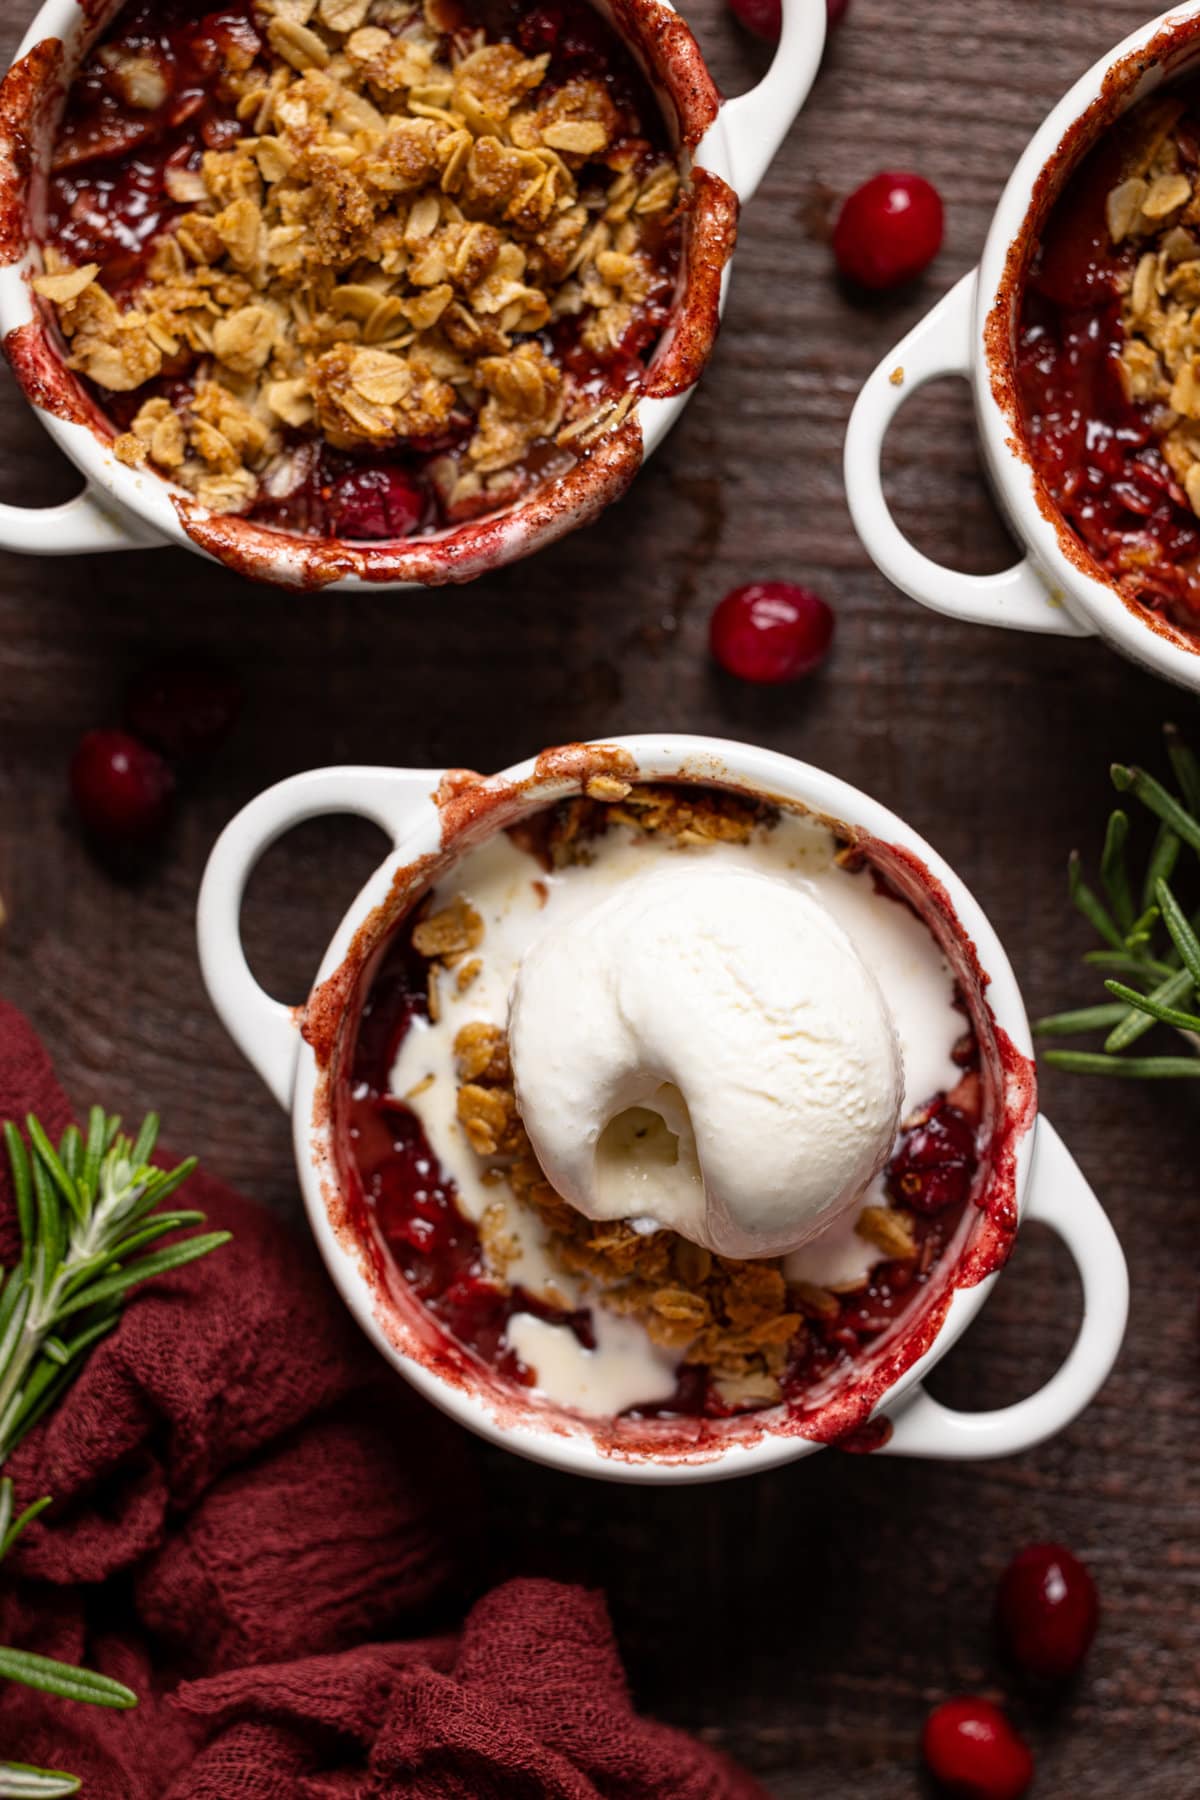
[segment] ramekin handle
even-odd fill
[[[1088,636],[1093,628],[1075,618],[1061,602],[1054,600],[1028,557],[1003,572],[978,576],[946,568],[917,550],[897,527],[884,496],[881,469],[883,446],[889,426],[905,400],[930,380],[950,375],[970,378],[977,271],[967,273],[878,365],[861,390],[849,419],[844,452],[844,477],[849,508],[856,531],[874,562],[896,587],[931,609],[967,621],[1061,636]]]
[[[1053,1126],[1043,1115],[1039,1119],[1027,1219],[1046,1223],[1063,1239],[1079,1271],[1083,1292],[1083,1316],[1075,1342],[1064,1363],[1040,1391],[1008,1407],[984,1412],[960,1412],[942,1405],[919,1386],[894,1417],[892,1435],[883,1450],[892,1454],[943,1459],[984,1459],[1010,1455],[1032,1448],[1063,1429],[1089,1404],[1106,1379],[1119,1353],[1126,1325],[1129,1296],[1128,1272],[1120,1243],[1100,1203]]]
[[[102,497],[88,485],[77,496],[62,504],[45,507],[23,507],[6,504],[0,505],[0,549],[38,556],[61,556],[160,547],[166,540]]]
[[[725,134],[733,187],[742,203],[751,199],[805,101],[819,68],[827,31],[827,0],[782,0],[782,35],[767,74],[753,89],[725,103],[719,116]]]
[[[350,812],[378,824],[397,845],[406,834],[420,805],[438,785],[439,771],[348,766],[304,773],[280,782],[251,801],[225,828],[211,852],[200,889],[197,908],[197,934],[201,972],[213,1006],[229,1034],[282,1107],[290,1108],[299,1043],[296,1009],[271,997],[256,980],[246,960],[240,926],[242,900],[249,877],[267,848],[294,826],[321,815]]]

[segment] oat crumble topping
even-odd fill
[[[490,1182],[503,1183],[520,1204],[536,1214],[546,1231],[553,1259],[606,1308],[641,1322],[652,1341],[707,1369],[720,1400],[731,1408],[774,1404],[782,1398],[781,1377],[806,1337],[806,1320],[837,1317],[839,1294],[804,1282],[789,1285],[781,1258],[742,1260],[717,1256],[671,1231],[640,1232],[624,1221],[593,1223],[562,1198],[544,1177],[518,1113],[504,1029],[480,1019],[461,1026],[455,1040],[458,1119]],[[682,845],[720,841],[743,843],[777,815],[763,803],[732,793],[620,782],[601,777],[589,785],[586,797],[564,802],[513,831],[518,842],[557,868],[590,858],[594,838],[612,823],[646,834],[666,834]],[[411,942],[437,966],[452,968],[483,940],[482,924],[459,896],[417,924]],[[857,1232],[891,1262],[915,1264],[920,1252],[912,1214],[902,1206],[867,1205],[857,1219]],[[481,1238],[496,1280],[502,1283],[514,1250],[503,1229],[503,1209],[497,1208],[482,1221]]]
[[[1166,97],[1143,108],[1139,135],[1124,159],[1123,178],[1108,193],[1104,212],[1111,245],[1135,247],[1137,260],[1119,276],[1124,342],[1119,356],[1127,398],[1155,406],[1160,453],[1185,491],[1193,511],[1200,515],[1200,190],[1183,170],[1176,130],[1186,108],[1182,101]]]
[[[418,458],[438,522],[454,522],[507,504],[620,422],[634,401],[638,354],[657,333],[671,288],[682,182],[677,164],[594,74],[548,80],[551,57],[490,39],[445,0],[257,0],[250,28],[226,41],[214,88],[237,136],[165,166],[163,179],[178,216],[151,241],[137,282],[110,282],[98,261],[78,263],[52,240],[34,289],[54,308],[72,368],[95,385],[125,428],[114,444],[119,459],[169,476],[214,512],[239,513],[287,496],[311,474],[314,443],[351,458]],[[115,42],[96,52],[132,111],[159,106],[165,97],[154,59]]]

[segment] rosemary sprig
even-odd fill
[[[228,1241],[229,1232],[195,1234],[158,1249],[148,1248],[172,1232],[205,1222],[199,1211],[158,1209],[194,1170],[195,1158],[166,1171],[150,1161],[157,1138],[158,1117],[148,1114],[135,1140],[121,1134],[120,1120],[95,1107],[90,1113],[86,1137],[75,1126],[67,1127],[56,1149],[35,1116],[26,1117],[27,1145],[13,1122],[4,1125],[20,1234],[20,1257],[9,1270],[0,1269],[0,1466],[78,1374],[85,1353],[116,1324],[126,1297],[140,1283],[199,1258]],[[122,1709],[138,1704],[134,1691],[109,1677],[46,1657],[0,1646],[0,1676],[62,1698]],[[49,1800],[76,1792],[80,1781],[70,1773],[0,1761],[0,1800]],[[0,1559],[51,1501],[47,1495],[15,1518],[12,1480],[0,1477]]]
[[[1129,795],[1159,823],[1140,883],[1132,881],[1128,858],[1130,819],[1120,807],[1109,816],[1100,865],[1101,897],[1084,881],[1079,853],[1072,853],[1068,876],[1070,897],[1105,945],[1084,955],[1084,962],[1105,972],[1104,986],[1112,1001],[1045,1017],[1033,1027],[1038,1037],[1067,1037],[1103,1030],[1103,1051],[1048,1048],[1041,1057],[1045,1064],[1078,1073],[1111,1075],[1128,1079],[1185,1079],[1200,1076],[1200,913],[1190,918],[1173,886],[1184,851],[1200,856],[1200,761],[1171,725],[1164,730],[1177,793],[1140,768],[1114,763],[1110,774],[1117,792]],[[1129,1050],[1158,1025],[1174,1030],[1186,1046],[1188,1054],[1130,1055]]]

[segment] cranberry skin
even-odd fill
[[[911,279],[927,267],[941,247],[944,223],[942,202],[936,189],[922,177],[909,173],[883,172],[871,178],[846,198],[835,225],[832,242],[835,259],[842,274],[870,290],[887,290]]]
[[[729,0],[730,8],[739,23],[755,35],[772,42],[779,40],[782,28],[782,0]]]
[[[730,8],[739,23],[754,34],[770,42],[777,42],[782,32],[782,0],[729,0]],[[826,0],[828,25],[831,30],[840,23],[848,7],[849,0]]]
[[[241,709],[241,688],[232,673],[214,663],[177,659],[151,666],[136,676],[127,688],[124,710],[125,723],[133,734],[180,763],[199,762],[214,752],[230,731]]]
[[[713,657],[728,673],[751,683],[772,685],[791,681],[812,672],[825,658],[833,641],[835,622],[831,608],[813,592],[796,584],[773,581],[752,583],[729,592],[716,606],[710,622],[710,641]]]
[[[330,515],[336,536],[351,539],[391,539],[408,537],[420,522],[425,506],[424,496],[413,480],[401,470],[388,468],[366,468],[352,471],[333,484],[329,494]]]
[[[1030,1674],[1045,1681],[1062,1681],[1074,1673],[1084,1660],[1097,1628],[1099,1605],[1096,1586],[1087,1568],[1067,1548],[1053,1543],[1027,1546],[1013,1558],[999,1581],[997,1596],[997,1620],[1003,1638],[1015,1661]]]
[[[966,1199],[975,1165],[975,1134],[973,1124],[958,1109],[949,1105],[943,1095],[928,1109],[923,1120],[905,1133],[900,1148],[886,1169],[888,1192],[897,1203],[924,1214],[933,1214]]]
[[[1033,1760],[1028,1748],[1000,1709],[982,1698],[952,1699],[935,1708],[926,1720],[922,1737],[922,1753],[930,1772],[945,1792],[962,1800],[1021,1800],[1033,1778]]]
[[[159,835],[168,820],[174,788],[174,778],[167,762],[154,750],[122,730],[100,729],[87,732],[78,743],[70,768],[70,785],[75,807],[86,829],[106,844],[117,846],[144,843]]]

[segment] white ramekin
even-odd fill
[[[925,605],[958,619],[1066,636],[1099,635],[1132,660],[1185,687],[1200,691],[1200,647],[1183,633],[1126,599],[1065,524],[1034,472],[1017,415],[1011,366],[1023,274],[1045,220],[1067,177],[1106,127],[1162,83],[1200,59],[1200,0],[1190,0],[1135,31],[1081,77],[1044,121],[1018,162],[997,205],[979,266],[961,279],[881,362],[866,382],[853,409],[845,443],[845,480],[853,522],[872,559],[896,586]],[[999,504],[1026,555],[1009,570],[986,576],[964,574],[939,565],[912,546],[893,520],[883,494],[880,467],[885,432],[904,401],[926,382],[951,374],[967,379],[972,388],[985,467]]]
[[[622,493],[677,419],[712,349],[726,294],[739,205],[753,194],[811,87],[824,43],[827,10],[820,0],[784,0],[784,32],[767,76],[751,92],[723,102],[689,29],[666,0],[593,0],[646,68],[693,175],[693,200],[680,287],[672,320],[643,383],[643,397],[621,425],[606,434],[570,472],[492,516],[395,545],[314,539],[210,514],[179,487],[145,469],[127,468],[112,455],[112,433],[61,358],[61,341],[29,286],[42,264],[37,230],[44,205],[46,161],[72,76],[93,42],[118,11],[122,0],[45,0],[0,90],[0,334],[17,378],[59,446],[84,474],[87,484],[74,500],[52,508],[0,507],[0,548],[42,555],[82,554],[176,543],[265,582],[304,588],[406,587],[467,581],[536,550],[590,521]]]
[[[609,1479],[651,1482],[703,1481],[750,1473],[810,1454],[847,1426],[850,1443],[916,1456],[975,1458],[1005,1455],[1029,1447],[1064,1427],[1092,1398],[1111,1368],[1122,1341],[1129,1295],[1123,1254],[1102,1208],[1048,1120],[1037,1120],[1029,1028],[1012,971],[988,920],[957,876],[911,828],[870,798],[826,773],[765,749],[701,737],[646,735],[590,746],[566,746],[487,779],[461,771],[346,767],[301,774],[264,792],[231,822],[212,851],[198,902],[200,962],[211,999],[231,1035],[278,1102],[292,1113],[294,1150],[308,1216],[321,1253],[348,1306],[382,1354],[430,1400],[483,1437],[550,1466]],[[472,845],[529,811],[575,792],[598,770],[638,779],[712,782],[807,808],[886,850],[889,866],[916,871],[922,904],[968,990],[987,1069],[1005,1071],[990,1083],[996,1162],[971,1242],[949,1260],[960,1281],[900,1333],[892,1355],[856,1369],[809,1434],[789,1426],[780,1409],[723,1425],[644,1435],[635,1448],[603,1423],[571,1415],[509,1385],[462,1353],[449,1355],[445,1336],[415,1300],[382,1295],[360,1239],[348,1228],[335,1150],[335,1092],[340,1056],[351,1043],[357,1002],[393,926],[420,893]],[[998,1411],[963,1414],[931,1399],[922,1380],[975,1317],[997,1275],[967,1283],[973,1253],[979,1274],[978,1234],[1003,1214],[1006,1246],[1019,1218],[1040,1219],[1064,1238],[1083,1287],[1083,1319],[1073,1349],[1048,1383],[1033,1395]],[[367,883],[338,927],[306,1005],[291,1008],[266,995],[249,971],[240,937],[240,903],[249,874],[269,844],[302,820],[339,811],[362,815],[381,826],[396,847]]]

